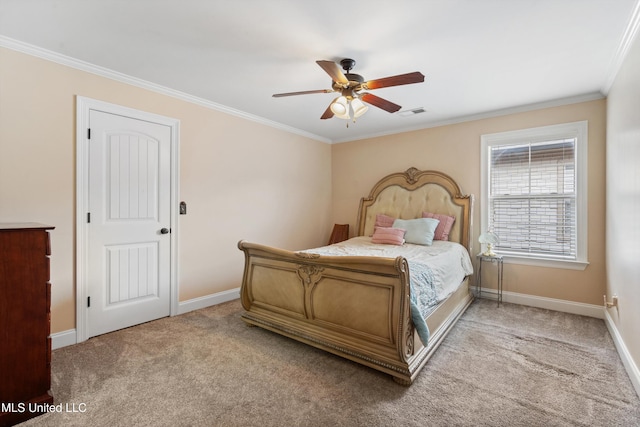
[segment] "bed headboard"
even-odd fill
[[[385,214],[396,218],[407,219],[422,218],[422,212],[429,212],[454,216],[456,219],[448,240],[460,243],[472,252],[471,228],[473,201],[473,196],[463,194],[459,185],[450,177],[443,173],[435,171],[421,171],[412,167],[406,171],[389,175],[381,179],[373,188],[368,196],[361,199],[358,217],[358,236],[365,236],[372,235],[377,214]]]

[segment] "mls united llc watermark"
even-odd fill
[[[63,413],[61,412],[70,413],[84,413],[87,409],[86,403],[61,403],[57,404],[41,403],[11,402],[0,402],[0,412],[11,413],[40,413],[54,412]]]

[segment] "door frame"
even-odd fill
[[[179,233],[178,224],[179,200],[178,196],[179,182],[179,121],[180,120],[76,95],[76,259],[76,344],[88,340],[88,308],[86,303],[89,290],[87,281],[88,261],[88,234],[87,215],[89,208],[89,164],[88,135],[90,110],[94,110],[164,125],[171,128],[170,156],[170,225],[171,229],[170,238],[170,316],[178,315],[178,241]]]

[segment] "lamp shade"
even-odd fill
[[[335,117],[346,120],[349,120],[351,118],[348,111],[344,114],[340,115],[336,114]]]
[[[362,115],[368,110],[368,106],[367,106],[358,98],[354,98],[351,102],[351,106],[353,110],[354,116],[354,118],[360,117]]]
[[[499,242],[499,237],[494,233],[490,231],[483,233],[479,236],[479,243],[486,244],[498,244]]]
[[[330,107],[331,111],[339,118],[349,118],[349,107],[348,102],[345,96],[340,96],[334,100]]]

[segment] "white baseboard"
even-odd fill
[[[76,328],[56,333],[50,335],[51,339],[52,349],[53,350],[63,347],[76,344],[77,343],[76,334]]]
[[[189,300],[183,302],[179,302],[178,311],[178,315],[203,308],[237,299],[240,297],[240,288],[233,289]],[[76,329],[71,329],[69,330],[51,334],[52,346],[52,350],[75,344],[77,344]]]
[[[604,310],[604,320],[606,325],[613,340],[618,353],[628,374],[634,388],[638,396],[640,397],[640,370],[634,361],[625,344],[613,320],[608,311]]]
[[[600,305],[587,304],[564,300],[503,291],[503,302],[518,304],[557,311],[603,319],[604,319],[604,307]],[[482,291],[483,294],[490,293],[494,299],[497,295],[496,289],[489,289],[483,288]],[[471,285],[470,289],[475,293],[475,287]]]
[[[183,302],[179,302],[178,311],[178,315],[203,308],[237,299],[240,297],[240,288],[233,289],[189,300]]]

